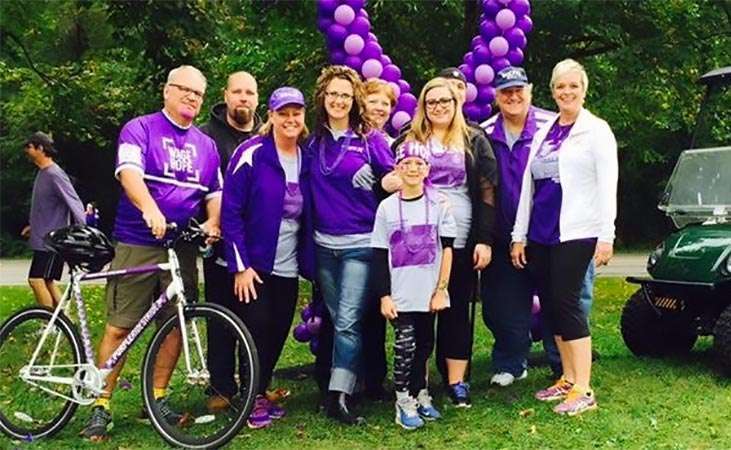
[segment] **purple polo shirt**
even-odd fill
[[[562,126],[557,119],[540,146],[530,166],[534,186],[533,207],[527,236],[529,240],[545,245],[554,245],[560,243],[560,227],[559,229],[562,195],[559,171],[559,152],[562,144],[568,136],[573,124]]]
[[[326,128],[321,134],[312,136],[306,144],[311,176],[311,184],[314,206],[314,225],[316,230],[322,233],[339,236],[370,233],[373,227],[378,201],[373,191],[354,187],[352,179],[355,173],[366,164],[370,164],[376,177],[380,178],[392,170],[394,166],[393,156],[384,134],[379,131],[371,131],[365,139],[349,131],[335,141]]]
[[[555,113],[531,105],[529,109],[524,127],[520,135],[511,148],[506,137],[504,120],[502,114],[497,114],[482,124],[491,142],[498,165],[500,183],[498,191],[498,196],[496,220],[496,231],[498,239],[506,242],[510,242],[520,196],[523,176],[529,156],[531,143],[537,130],[547,122],[555,117]]]
[[[221,195],[222,179],[219,166],[220,160],[214,141],[194,126],[182,129],[161,111],[133,119],[124,126],[119,137],[115,176],[119,176],[120,170],[131,169],[140,173],[153,199],[168,222],[175,222],[179,228],[186,226],[189,219],[197,215],[204,200]],[[155,239],[142,217],[142,213],[131,201],[123,190],[120,196],[115,223],[114,236],[120,242],[134,245],[161,246],[163,241]]]

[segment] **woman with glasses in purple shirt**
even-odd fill
[[[563,400],[553,410],[560,414],[575,415],[598,407],[590,385],[592,356],[590,335],[587,317],[582,311],[579,299],[583,279],[592,258],[597,267],[605,264],[612,258],[616,211],[616,194],[618,169],[616,140],[608,124],[583,108],[588,86],[588,77],[583,67],[574,60],[567,59],[554,66],[550,85],[553,97],[559,109],[559,117],[546,123],[534,136],[523,181],[516,219],[512,234],[511,260],[514,266],[520,269],[527,267],[536,282],[543,307],[554,332],[562,363],[563,375],[555,384],[536,393],[536,399],[543,401]]]
[[[269,99],[268,121],[261,127],[260,135],[243,142],[232,155],[226,174],[222,204],[222,229],[225,242],[228,267],[234,274],[234,294],[240,302],[236,311],[250,330],[256,344],[260,363],[260,381],[254,407],[248,420],[248,426],[253,429],[266,427],[285,414],[283,409],[267,399],[265,392],[291,326],[298,296],[298,275],[311,279],[313,275],[314,257],[308,191],[308,168],[299,144],[307,134],[305,123],[305,102],[301,91],[291,87],[283,87],[274,91]],[[211,364],[212,386],[223,396],[233,396],[235,389],[233,362]],[[229,399],[223,397],[219,403],[226,407]],[[217,345],[223,346],[227,343],[219,339]],[[233,354],[236,349],[230,347],[229,354]]]
[[[363,89],[361,80],[355,71],[345,66],[329,66],[323,70],[317,81],[315,96],[317,118],[314,132],[305,145],[311,177],[311,188],[313,197],[314,233],[319,286],[334,326],[333,353],[326,409],[329,416],[347,424],[358,424],[364,421],[350,410],[349,400],[362,369],[362,322],[367,300],[371,299],[369,279],[372,252],[370,243],[378,201],[374,189],[379,178],[394,169],[393,158],[384,133],[370,130],[363,116]]]

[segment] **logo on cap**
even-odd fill
[[[495,81],[495,88],[499,89],[516,86],[526,86],[529,82],[525,70],[519,67],[506,67],[497,74]]]

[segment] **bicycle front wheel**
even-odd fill
[[[253,406],[257,387],[259,366],[256,349],[251,336],[241,320],[228,310],[213,304],[186,305],[184,311],[186,339],[183,343],[178,315],[173,316],[162,325],[153,337],[143,361],[142,374],[142,394],[147,413],[154,428],[166,441],[174,446],[197,449],[221,447],[235,437],[244,424]],[[210,333],[214,333],[219,340],[222,335],[234,343],[234,367],[240,367],[238,385],[234,394],[220,392],[220,382],[212,379],[207,365]],[[212,395],[228,400],[226,407],[208,411],[207,401]],[[155,387],[161,388],[166,385],[164,397],[155,399]],[[216,345],[215,338],[210,345]]]
[[[0,327],[0,428],[9,438],[20,440],[31,440],[51,436],[63,428],[73,415],[78,405],[73,400],[72,385],[53,382],[52,377],[71,379],[84,359],[80,340],[71,322],[61,313],[47,334],[32,367],[28,365],[52,317],[52,311],[42,308],[34,307],[17,312]],[[35,379],[25,380],[20,376],[23,370]]]

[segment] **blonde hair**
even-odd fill
[[[390,103],[392,108],[396,106],[397,101],[395,93],[393,87],[387,82],[383,80],[379,79],[368,79],[364,84],[364,97],[373,94],[381,94],[385,95],[388,99]]]
[[[579,72],[584,94],[588,91],[588,84],[589,86],[588,76],[583,66],[573,59],[568,58],[561,61],[554,66],[550,82],[550,89],[553,91],[557,79],[571,72]]]
[[[448,127],[446,135],[443,143],[447,148],[465,151],[469,153],[470,149],[465,144],[469,138],[469,130],[458,102],[456,93],[448,81],[443,78],[435,78],[426,83],[419,96],[416,112],[409,131],[406,140],[414,140],[425,145],[433,133],[431,123],[426,114],[426,96],[428,92],[436,88],[444,88],[448,90],[454,102],[455,113]]]
[[[273,123],[268,115],[266,120],[260,127],[257,133],[262,136],[268,136],[273,135]],[[299,142],[303,142],[309,134],[309,130],[305,122],[302,130],[298,136],[297,141]],[[269,113],[273,112],[270,109],[268,112]]]

